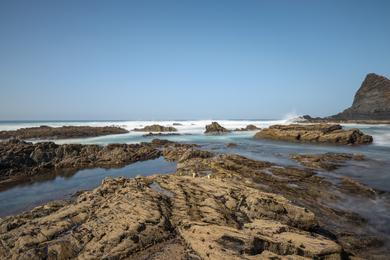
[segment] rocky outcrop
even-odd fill
[[[355,160],[364,160],[364,156],[360,154],[336,153],[326,153],[322,154],[294,154],[290,155],[290,158],[309,168],[325,170],[330,171],[337,169],[342,166],[343,166],[346,161]]]
[[[112,144],[105,146],[92,145],[70,144],[59,145],[52,142],[32,143],[19,140],[12,140],[4,142],[0,142],[0,183],[4,182],[8,182],[19,177],[23,177],[37,175],[51,170],[63,168],[71,168],[75,170],[94,167],[117,167],[126,165],[136,161],[158,158],[162,153],[156,148],[159,146],[152,143],[132,144]]]
[[[222,134],[231,132],[231,131],[221,126],[221,125],[216,122],[212,122],[211,124],[207,125],[206,124],[206,129],[204,133],[209,134]]]
[[[350,120],[390,120],[390,80],[385,77],[372,73],[371,73],[366,76],[361,86],[355,95],[353,103],[351,107],[336,115],[329,117],[333,119]]]
[[[349,145],[360,144],[367,144],[372,143],[373,139],[372,136],[364,134],[358,129],[343,130],[341,125],[333,124],[314,124],[310,125],[292,124],[290,125],[274,125],[262,130],[255,135],[255,138],[260,139],[268,139],[285,141],[302,142],[337,144]]]
[[[142,128],[137,128],[133,129],[133,131],[146,132],[175,132],[178,130],[174,127],[168,126],[163,126],[157,124],[146,126]]]
[[[117,134],[123,134],[129,132],[125,129],[111,126],[103,127],[79,126],[65,126],[59,127],[39,126],[41,127],[22,128],[17,130],[7,131],[0,131],[0,139],[8,139],[12,138],[25,139],[55,139],[78,138],[93,137],[106,135]]]
[[[353,254],[366,258],[380,243],[380,236],[373,238],[371,229],[365,227],[366,221],[358,215],[328,206],[335,205],[340,198],[334,194],[335,185],[318,176],[312,170],[293,167],[284,167],[268,162],[252,160],[238,155],[215,154],[210,152],[196,149],[196,145],[174,143],[166,140],[154,140],[147,146],[162,148],[164,157],[178,162],[176,174],[151,176],[132,179],[121,178],[107,179],[96,189],[78,194],[74,201],[50,203],[19,215],[0,218],[0,259],[25,258],[87,258],[102,259],[106,258],[155,259],[285,259],[346,259]],[[338,190],[343,194],[344,190],[341,185]]]
[[[316,258],[340,258],[342,254],[342,247],[334,241],[310,231],[317,225],[314,214],[306,209],[295,205],[281,196],[263,192],[249,187],[242,189],[240,182],[201,178],[183,177],[173,175],[131,179],[119,178],[105,180],[101,186],[92,191],[81,193],[73,203],[54,203],[39,207],[27,213],[0,220],[0,258],[5,259],[16,258],[90,258],[100,259],[109,258],[136,258],[141,254],[148,260],[157,253],[156,249],[161,242],[164,246],[162,253],[169,252],[168,248],[175,249],[174,259],[256,259],[265,255]]]
[[[259,130],[261,129],[256,126],[252,124],[250,124],[248,125],[244,128],[237,128],[233,131],[252,131]]]

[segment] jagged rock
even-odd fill
[[[327,143],[332,144],[342,144],[346,145],[351,144],[367,144],[372,143],[373,139],[372,136],[364,134],[358,129],[343,130],[341,125],[333,124],[314,124],[310,125],[292,124],[290,125],[274,125],[262,130],[255,135],[255,138],[260,139],[269,139],[286,141],[301,142]]]
[[[146,126],[142,128],[137,128],[133,129],[133,131],[148,132],[175,132],[178,130],[174,127],[168,126],[163,126],[155,124],[153,125]]]
[[[256,126],[252,124],[250,124],[248,125],[244,128],[237,128],[233,131],[252,131],[259,130],[261,129]]]
[[[207,125],[206,124],[206,128],[205,133],[210,134],[220,134],[227,133],[231,132],[231,131],[223,127],[216,122],[212,122],[211,124]]]
[[[130,132],[125,129],[111,126],[103,127],[79,126],[65,126],[59,127],[39,126],[41,127],[22,128],[17,130],[5,131],[0,131],[0,139],[8,139],[12,138],[25,139],[57,139],[76,138],[80,138],[100,136],[106,135],[117,134],[122,134]]]
[[[372,73],[371,73],[366,76],[361,86],[355,95],[353,103],[351,107],[336,115],[329,117],[333,119],[352,120],[390,120],[390,80],[385,77]]]
[[[157,253],[159,243],[169,247],[181,248],[180,253],[173,255],[177,258],[186,251],[183,247],[190,251],[189,255],[201,259],[246,259],[259,256],[264,253],[279,256],[318,258],[341,258],[343,248],[335,242],[321,235],[310,232],[310,228],[317,225],[314,214],[306,209],[293,204],[281,196],[264,192],[248,187],[243,188],[243,184],[232,179],[223,181],[216,179],[183,177],[172,175],[166,175],[132,179],[121,178],[113,179],[106,179],[101,186],[91,191],[82,193],[75,201],[53,206],[49,204],[20,215],[0,219],[0,236],[0,258],[4,259],[17,258],[50,258],[54,257],[69,258],[134,258],[142,252],[146,258]],[[302,221],[308,223],[301,226]]]
[[[322,154],[296,154],[290,155],[290,158],[294,160],[307,167],[317,169],[321,169],[331,171],[343,166],[343,163],[350,160],[364,160],[364,156],[360,154],[337,153],[326,153]]]

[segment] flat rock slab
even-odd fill
[[[108,135],[117,134],[122,134],[130,132],[125,129],[111,126],[103,127],[79,126],[65,126],[59,127],[39,126],[41,127],[22,128],[17,130],[7,131],[0,131],[0,139],[8,139],[12,138],[27,139],[56,139],[79,138],[92,137]]]
[[[297,124],[292,124],[290,125],[274,125],[260,131],[254,137],[257,139],[268,139],[284,141],[316,143],[339,144],[343,145],[366,144],[372,143],[373,139],[372,136],[365,134],[358,129],[343,130],[341,125],[335,124],[313,124],[309,125]]]

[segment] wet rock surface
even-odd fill
[[[255,135],[255,138],[260,139],[268,139],[284,141],[301,142],[315,143],[338,144],[344,145],[365,144],[370,144],[373,140],[372,136],[365,134],[358,129],[343,130],[341,125],[335,124],[313,124],[309,125],[295,124],[290,125],[274,125],[262,130]]]
[[[212,122],[211,124],[207,125],[206,124],[206,129],[204,133],[209,134],[222,134],[231,132],[231,131],[221,126],[221,125],[216,122]]]
[[[137,128],[133,129],[133,131],[148,132],[175,132],[178,130],[174,127],[170,126],[163,126],[157,124],[146,126],[142,128]]]
[[[93,137],[106,135],[117,134],[122,134],[130,132],[125,129],[111,126],[103,127],[79,126],[65,126],[59,127],[39,126],[41,127],[22,128],[17,130],[7,131],[0,131],[0,139],[8,139],[12,138],[25,139],[55,139],[78,138]]]

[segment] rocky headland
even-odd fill
[[[223,134],[231,132],[231,131],[223,127],[219,124],[220,123],[215,122],[210,123],[212,124],[206,125],[205,129],[206,128],[204,133],[207,134]]]
[[[255,134],[255,139],[268,139],[284,141],[301,142],[317,143],[338,144],[345,145],[368,144],[372,143],[373,139],[372,136],[365,134],[358,129],[349,129],[347,130],[343,129],[341,125],[335,124],[313,124],[309,125],[301,124],[291,124],[289,125],[274,125],[264,129]]]
[[[118,127],[110,126],[102,127],[80,126],[67,126],[57,127],[41,126],[39,127],[23,128],[16,130],[4,131],[0,131],[0,139],[9,139],[13,138],[24,139],[56,139],[79,138],[92,137],[108,135],[117,134],[122,134],[130,132],[125,129]]]
[[[377,124],[390,124],[390,80],[383,76],[378,75],[374,73],[370,73],[365,78],[355,95],[352,106],[346,109],[342,112],[332,116],[322,118],[318,117],[312,117],[308,115],[303,116],[302,119],[307,122],[324,122],[347,123]]]
[[[340,209],[335,205],[346,196],[356,196],[351,191],[361,186],[359,197],[374,199],[379,194],[373,189],[369,190],[362,184],[352,179],[337,183],[330,182],[316,174],[313,170],[303,167],[285,167],[268,162],[252,160],[235,154],[218,154],[198,149],[195,145],[179,144],[162,140],[155,140],[151,143],[139,145],[139,157],[163,155],[166,159],[178,162],[176,173],[131,179],[123,178],[107,179],[94,190],[80,193],[73,201],[59,201],[50,203],[18,215],[0,218],[0,258],[9,259],[15,258],[42,259],[64,258],[201,259],[359,259],[355,257],[386,259],[386,254],[379,250],[383,245],[383,238],[372,230],[367,220],[355,213]],[[322,158],[322,162],[337,160],[339,163],[351,159],[364,159],[350,154],[328,154]],[[116,157],[124,152],[118,149]]]
[[[157,124],[146,126],[142,128],[137,128],[133,129],[133,131],[146,132],[175,132],[178,130],[174,127],[168,126],[163,126]]]

